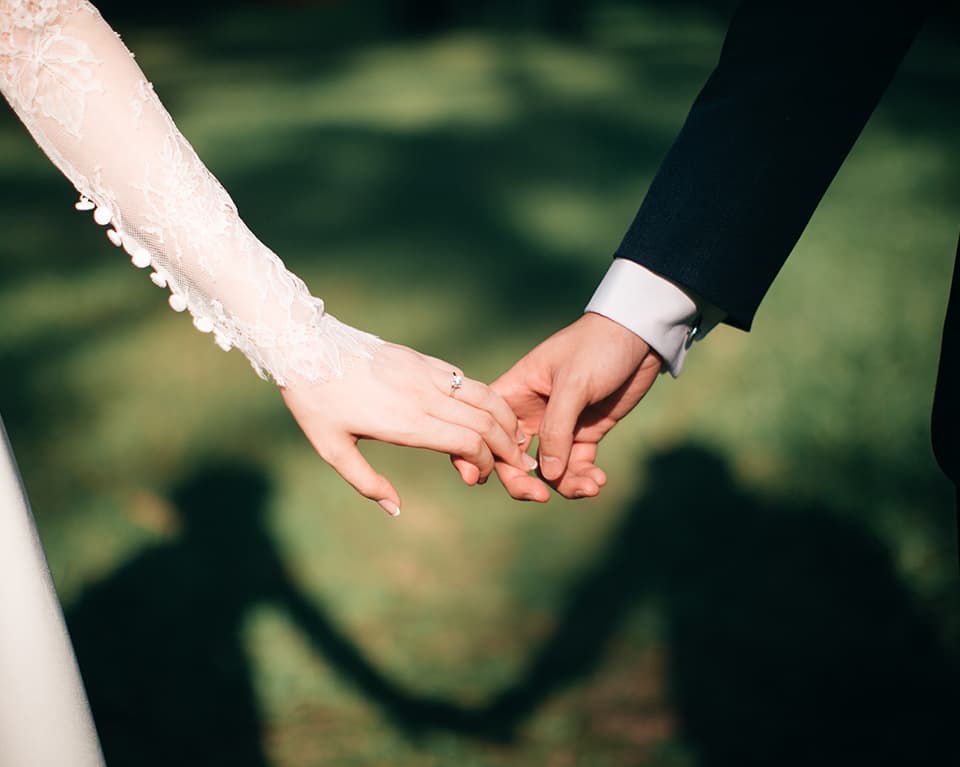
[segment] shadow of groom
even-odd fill
[[[887,550],[868,531],[829,508],[766,500],[739,487],[723,458],[704,448],[684,447],[654,457],[649,464],[649,487],[628,509],[591,568],[577,579],[555,632],[534,655],[521,682],[496,697],[477,717],[495,730],[515,729],[553,692],[593,672],[629,609],[638,602],[652,600],[662,614],[668,660],[668,685],[680,736],[702,766],[772,765],[960,765],[956,723],[960,720],[958,667],[943,647],[938,628],[899,579]]]

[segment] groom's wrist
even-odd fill
[[[725,316],[721,310],[697,300],[677,285],[633,261],[616,258],[584,310],[602,315],[627,328],[639,336],[663,358],[663,370],[668,370],[675,378],[681,372],[686,355],[693,343],[703,338]]]

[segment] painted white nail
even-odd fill
[[[378,501],[379,504],[390,516],[395,517],[399,516],[400,512],[400,508],[393,502],[389,500],[385,499]]]

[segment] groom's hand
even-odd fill
[[[521,428],[528,437],[539,436],[540,475],[566,498],[593,497],[606,482],[606,474],[595,464],[598,443],[607,432],[636,405],[651,387],[661,369],[662,359],[639,336],[617,323],[598,314],[586,313],[578,320],[541,343],[491,385],[504,398],[516,414]],[[504,463],[497,463],[497,473],[508,493],[516,499],[544,502],[549,499],[549,489],[540,480]]]

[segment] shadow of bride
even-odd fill
[[[402,730],[413,734],[421,723],[455,724],[454,708],[410,696],[377,671],[318,605],[308,600],[293,582],[262,523],[270,486],[261,469],[230,461],[204,466],[177,488],[171,497],[182,523],[176,538],[151,546],[103,580],[86,589],[66,617],[109,766],[167,767],[174,764],[265,766],[260,718],[251,678],[251,662],[242,643],[242,626],[251,609],[266,602],[283,611],[333,669],[379,705]]]

